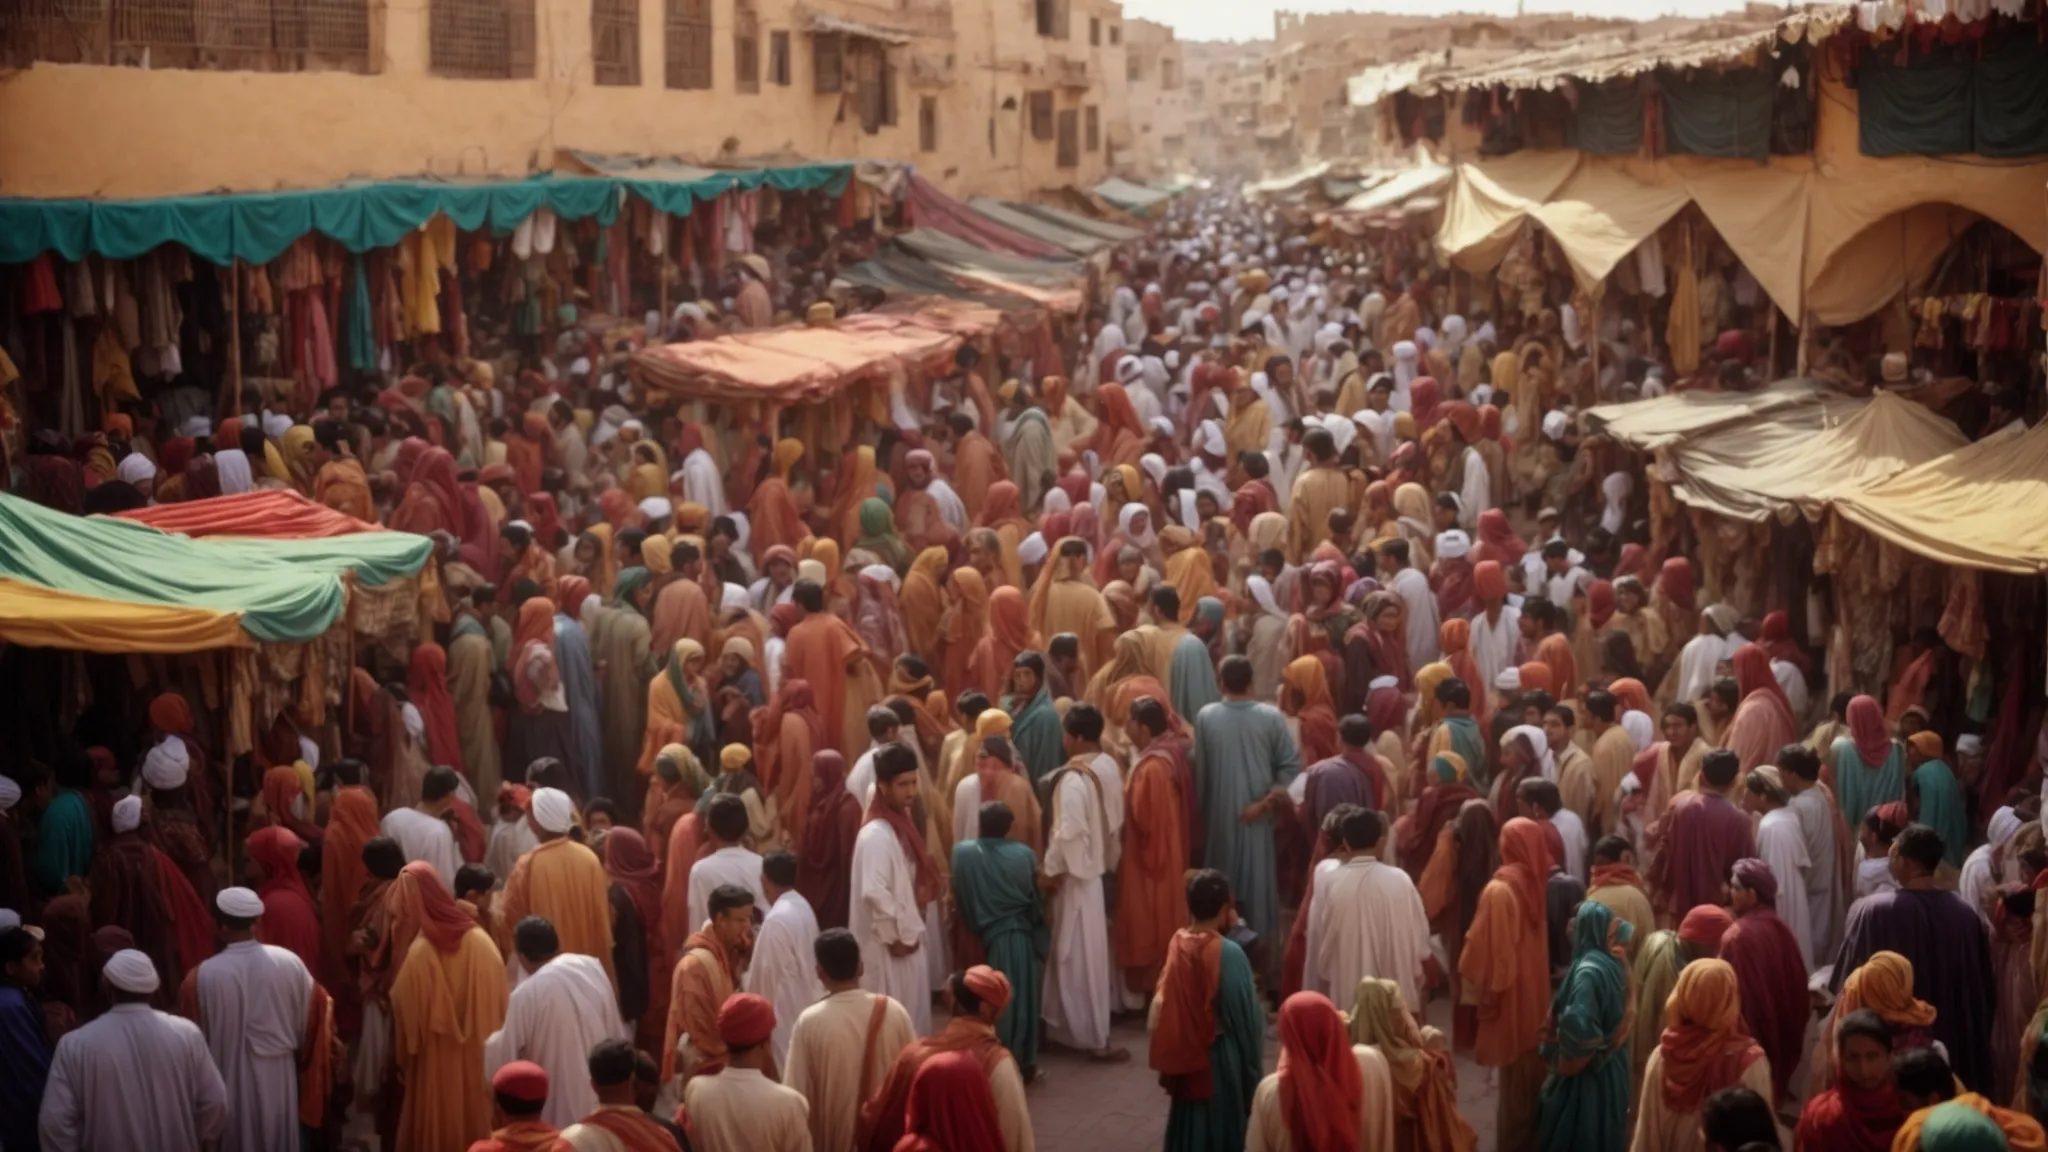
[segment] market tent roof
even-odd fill
[[[1117,178],[1110,178],[1095,186],[1092,192],[1112,204],[1136,213],[1145,213],[1170,198],[1171,194]]]
[[[645,384],[689,398],[730,401],[766,401],[786,403],[823,398],[859,380],[883,376],[906,363],[926,363],[950,357],[963,340],[948,324],[893,315],[821,328],[794,326],[726,336],[713,340],[663,344],[643,349],[632,357],[631,371]]]
[[[237,495],[151,506],[117,514],[121,517],[165,531],[193,537],[234,536],[285,539],[317,539],[384,531],[379,525],[368,523],[331,509],[293,491],[263,490]]]
[[[893,238],[896,245],[946,272],[1068,313],[1079,308],[1081,300],[1079,285],[1083,272],[1077,260],[1049,261],[1010,256],[975,245],[945,232],[919,227]]]
[[[1791,377],[1754,392],[1707,392],[1691,391],[1643,400],[1597,406],[1585,411],[1594,428],[1637,450],[1649,452],[1781,409],[1803,405],[1817,405],[1833,391],[1819,380]]]
[[[1030,258],[1064,258],[1069,254],[1051,243],[1017,231],[986,216],[947,194],[923,178],[912,174],[905,217],[914,229],[941,232],[983,249]]]
[[[1090,217],[1051,205],[1029,202],[1011,202],[1010,206],[1018,210],[1073,230],[1098,237],[1117,245],[1141,238],[1146,234],[1144,230]]]
[[[2031,513],[2048,503],[2048,423],[2023,432],[2008,429],[1867,486],[1836,494],[1831,508],[1843,518],[1912,553],[1949,565],[2019,574],[2048,573],[2048,519]]]
[[[116,652],[177,652],[266,641],[306,641],[324,634],[346,608],[345,577],[373,587],[418,572],[432,555],[432,541],[418,535],[381,531],[318,539],[190,538],[120,518],[70,516],[0,493],[0,577],[0,637],[16,643]]]
[[[1044,241],[1077,256],[1091,256],[1114,247],[1113,243],[1091,233],[1080,231],[1021,210],[1002,201],[987,197],[975,197],[968,201],[970,207],[997,222],[1016,231]]]
[[[1319,180],[1332,169],[1330,161],[1322,161],[1289,174],[1244,184],[1243,194],[1249,197],[1269,194],[1290,192],[1310,182]]]
[[[1450,185],[1455,174],[1449,166],[1430,163],[1413,168],[1397,171],[1345,201],[1337,210],[1345,213],[1368,214],[1399,207],[1412,197],[1439,193]]]
[[[878,289],[893,294],[979,302],[1006,310],[1035,307],[1035,303],[1027,298],[963,280],[916,256],[902,250],[884,249],[869,259],[839,269],[838,277],[854,285]]]

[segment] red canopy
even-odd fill
[[[1008,227],[953,198],[929,182],[913,174],[906,215],[907,221],[916,227],[931,228],[988,250],[1036,259],[1071,258],[1071,253]]]
[[[243,494],[147,507],[117,514],[122,518],[134,520],[167,532],[198,538],[217,535],[282,539],[313,539],[385,530],[334,510],[289,490],[261,490]]]

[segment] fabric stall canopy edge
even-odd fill
[[[257,491],[249,493],[153,506],[119,513],[119,518],[136,521],[166,532],[194,537],[231,536],[283,539],[316,539],[386,531],[382,526],[362,521],[290,491]]]
[[[1951,566],[2027,575],[2048,573],[2048,519],[2031,513],[2048,502],[2048,423],[2020,432],[2012,424],[1986,438],[1862,488],[1837,494],[1831,508],[1840,517],[1911,553]]]
[[[1077,232],[1095,236],[1115,244],[1123,244],[1146,235],[1145,229],[1131,227],[1106,220],[1095,219],[1049,204],[1029,202],[1006,202],[1013,208]]]
[[[718,338],[650,347],[634,354],[629,368],[637,382],[684,399],[744,402],[796,403],[826,398],[857,381],[887,376],[893,367],[936,362],[953,354],[963,339],[938,323],[919,323],[912,317],[898,315],[830,328],[787,327]]]
[[[1686,392],[1630,402],[1602,405],[1587,409],[1585,415],[1595,429],[1640,452],[1653,452],[1786,407],[1817,404],[1832,390],[1818,380],[1789,377],[1756,392],[1736,393]]]
[[[1093,187],[1093,193],[1115,206],[1142,215],[1148,213],[1171,198],[1172,194],[1113,177]]]
[[[1115,247],[1113,243],[1093,234],[1073,229],[1024,211],[1004,202],[987,197],[972,197],[967,203],[976,211],[1018,232],[1045,241],[1075,256],[1090,257],[1106,252]]]

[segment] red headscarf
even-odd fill
[[[1344,1021],[1327,997],[1315,992],[1297,992],[1286,999],[1280,1010],[1278,1027],[1281,1050],[1277,1070],[1281,1111],[1297,1152],[1355,1152],[1359,1138],[1359,1110],[1364,1084]]]
[[[1439,403],[1439,383],[1432,377],[1421,375],[1410,382],[1410,405],[1418,433],[1425,432],[1436,426],[1445,416]]]
[[[640,528],[645,524],[632,497],[623,488],[606,489],[601,495],[599,501],[604,519],[618,532],[631,528]]]
[[[1694,578],[1690,561],[1684,557],[1674,557],[1665,561],[1658,575],[1656,587],[1661,596],[1676,606],[1688,612],[1696,611]]]
[[[1616,598],[1612,582],[1604,579],[1594,579],[1588,586],[1587,594],[1588,618],[1592,627],[1596,629],[1604,627],[1616,612]]]
[[[1457,678],[1464,681],[1472,690],[1476,700],[1492,687],[1482,681],[1477,664],[1470,652],[1470,621],[1463,619],[1444,619],[1440,625],[1440,643],[1443,661],[1449,665]]]
[[[298,817],[292,809],[293,802],[305,796],[303,779],[290,763],[280,763],[266,771],[260,782],[259,789],[274,825],[287,830],[304,843],[318,843],[325,837],[320,827]]]
[[[668,948],[662,931],[661,900],[663,870],[641,834],[629,827],[615,826],[604,837],[604,863],[607,874],[628,896],[639,914],[646,946],[649,972],[659,973],[667,971]]]
[[[513,642],[509,656],[509,667],[516,672],[522,651],[531,643],[543,643],[554,653],[553,619],[556,605],[547,596],[535,596],[521,604],[517,613]]]
[[[1549,847],[1543,826],[1526,818],[1514,817],[1502,825],[1499,842],[1501,863],[1494,876],[1514,889],[1523,916],[1525,930],[1531,934],[1530,939],[1541,941],[1546,938],[1546,917],[1545,887],[1550,867]]]
[[[896,1144],[893,1152],[1003,1152],[1004,1144],[989,1080],[979,1061],[970,1051],[954,1050],[934,1054],[920,1065],[910,1087],[902,1136]]]
[[[1762,646],[1753,642],[1737,650],[1732,660],[1741,699],[1747,700],[1753,692],[1768,691],[1783,705],[1787,717],[1793,716],[1789,703],[1770,666],[1770,656]]]
[[[1644,575],[1643,568],[1646,558],[1646,552],[1641,544],[1630,543],[1623,546],[1614,571],[1615,580],[1626,576],[1641,579]]]
[[[1472,405],[1464,401],[1452,401],[1441,405],[1442,418],[1452,425],[1467,444],[1477,443],[1481,438],[1481,425],[1479,413]]]
[[[1733,925],[1733,917],[1719,905],[1703,904],[1690,909],[1682,919],[1677,930],[1679,940],[1683,943],[1706,946],[1717,954],[1721,940],[1727,929]]]
[[[808,681],[799,678],[783,680],[767,707],[752,711],[752,727],[757,775],[764,790],[780,791],[779,783],[785,770],[805,771],[805,765],[782,765],[779,760],[780,736],[784,714],[794,713],[807,723],[813,753],[828,746],[821,715],[816,708],[813,688]]]
[[[526,521],[532,526],[533,538],[542,548],[551,553],[556,551],[562,546],[560,514],[553,494],[542,491],[526,493],[523,501]]]
[[[478,926],[474,916],[453,898],[430,863],[415,861],[404,866],[395,885],[398,915],[410,932],[425,937],[433,948],[444,954],[452,954],[470,929]]]
[[[409,699],[419,710],[424,721],[429,750],[433,764],[450,766],[466,777],[467,769],[463,759],[454,709],[448,686],[446,650],[438,643],[426,642],[414,648],[408,668],[407,689]]]
[[[250,835],[246,842],[251,859],[262,867],[265,878],[257,890],[265,908],[258,935],[262,942],[292,951],[312,971],[320,971],[322,948],[318,919],[312,896],[298,867],[299,855],[307,843],[284,826],[269,826]]]
[[[1654,715],[1650,698],[1645,686],[1638,680],[1631,678],[1620,678],[1610,684],[1608,690],[1621,704],[1624,711],[1638,711]]]
[[[1446,619],[1458,612],[1475,606],[1475,567],[1469,557],[1447,558],[1440,557],[1430,574],[1436,587],[1436,598],[1439,617]]]
[[[1815,1152],[1888,1152],[1906,1114],[1899,1101],[1894,1086],[1888,1082],[1874,1090],[1861,1090],[1844,1081],[1838,1081],[1835,1087],[1810,1099],[1801,1113],[1796,1130],[1797,1147]]]
[[[1504,570],[1500,562],[1492,560],[1481,560],[1473,565],[1472,573],[1474,597],[1480,601],[1499,600],[1507,594],[1508,586]]]
[[[1803,675],[1811,675],[1812,665],[1809,657],[1792,638],[1788,613],[1782,610],[1769,612],[1762,620],[1760,643],[1772,659],[1789,662],[1798,667]]]
[[[1880,768],[1891,755],[1893,745],[1891,731],[1881,705],[1870,695],[1858,695],[1850,701],[1845,714],[1851,737],[1856,746],[1859,757],[1867,767]]]
[[[1475,559],[1482,562],[1489,560],[1496,561],[1505,566],[1519,564],[1527,550],[1526,542],[1513,531],[1505,512],[1496,507],[1480,512],[1476,526],[1479,542],[1475,552]]]

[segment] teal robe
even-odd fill
[[[1221,698],[1217,683],[1214,664],[1207,645],[1198,637],[1190,634],[1180,638],[1171,654],[1168,679],[1170,702],[1176,712],[1191,724],[1207,704],[1218,703]]]
[[[1873,807],[1903,799],[1905,757],[1903,745],[1893,740],[1883,765],[1870,768],[1859,755],[1855,742],[1846,736],[1834,741],[1832,749],[1836,793],[1852,835],[1861,828],[1864,817]]]
[[[1218,1034],[1208,1050],[1215,1093],[1205,1101],[1171,1101],[1164,1144],[1165,1152],[1243,1152],[1254,1093],[1263,1076],[1263,1046],[1265,1017],[1258,1003],[1249,960],[1236,942],[1226,939],[1222,941],[1215,1020]]]
[[[1465,759],[1471,783],[1478,791],[1485,792],[1490,783],[1486,743],[1477,720],[1469,715],[1459,716],[1445,716],[1442,722],[1449,736],[1452,750]]]
[[[1910,777],[1918,797],[1918,822],[1935,830],[1942,837],[1944,858],[1950,866],[1960,868],[1970,846],[1970,823],[1962,791],[1952,770],[1943,760],[1929,760],[1912,769]]]
[[[1051,938],[1036,883],[1036,856],[1026,844],[1011,840],[982,838],[958,843],[952,853],[952,880],[957,907],[963,923],[980,938],[989,965],[1009,978],[1013,998],[996,1023],[997,1035],[1023,1070],[1035,1066],[1039,1040],[1044,961]]]
[[[1197,793],[1207,833],[1204,863],[1229,878],[1240,916],[1248,927],[1277,950],[1278,893],[1273,812],[1268,812],[1250,824],[1240,822],[1241,811],[1276,788],[1284,788],[1302,768],[1299,752],[1282,713],[1272,705],[1248,700],[1226,700],[1205,708],[1195,719],[1194,767]]]
[[[1607,951],[1607,933],[1613,921],[1612,910],[1593,901],[1579,904],[1573,930],[1574,959],[1552,999],[1555,1038],[1544,1043],[1539,1051],[1552,1070],[1542,1087],[1537,1138],[1538,1152],[1626,1152],[1630,1135],[1628,1117],[1632,1085],[1628,1035],[1619,1034],[1628,1010],[1628,977],[1621,961]],[[1561,1062],[1591,1058],[1578,1074],[1560,1077],[1555,1070]],[[1624,922],[1622,940],[1632,927]]]
[[[1042,687],[1030,701],[1021,703],[1014,697],[1005,698],[1004,706],[1013,718],[1011,738],[1021,757],[1033,786],[1037,787],[1044,778],[1066,762],[1062,738],[1061,721],[1049,692]]]
[[[83,878],[90,873],[93,844],[92,816],[83,795],[76,790],[64,789],[57,794],[40,818],[33,870],[36,882],[45,895],[53,897],[64,892],[67,878],[74,876]]]

